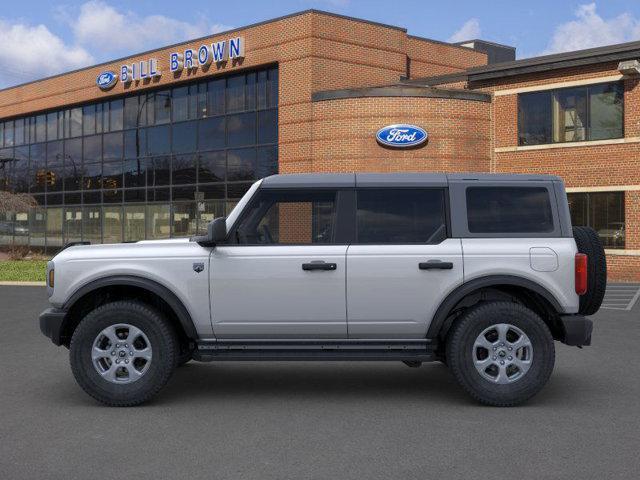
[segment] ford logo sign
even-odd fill
[[[99,88],[103,90],[107,90],[114,86],[118,79],[117,75],[115,73],[110,71],[106,71],[99,74],[96,80],[96,83]]]
[[[389,147],[398,148],[404,148],[415,147],[422,144],[427,141],[428,136],[427,132],[423,129],[414,125],[404,124],[396,124],[394,125],[390,125],[380,129],[376,135],[377,141],[381,144]]]

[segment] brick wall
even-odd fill
[[[406,49],[408,57],[410,58],[410,78],[420,78],[447,74],[461,72],[468,68],[487,64],[487,55],[469,48],[442,43],[416,37],[408,36]]]

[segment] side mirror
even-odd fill
[[[226,217],[220,217],[211,222],[208,226],[208,236],[211,243],[216,244],[223,242],[226,238],[227,234],[226,221]]]
[[[227,235],[226,222],[226,217],[220,217],[209,223],[207,229],[207,235],[192,237],[191,241],[195,242],[204,247],[214,247],[215,245],[224,241]]]

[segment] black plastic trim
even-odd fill
[[[564,315],[559,318],[563,327],[564,337],[560,340],[565,344],[571,346],[586,346],[591,345],[591,339],[593,327],[593,322],[581,315]]]
[[[39,315],[39,324],[41,332],[52,341],[55,345],[60,346],[62,343],[62,328],[67,312],[66,310],[54,308],[48,308]]]
[[[155,281],[146,278],[129,275],[116,275],[98,279],[84,285],[74,292],[64,304],[63,309],[69,311],[76,302],[87,294],[100,288],[121,285],[143,288],[159,296],[162,300],[166,302],[176,315],[187,337],[191,339],[197,339],[198,335],[190,314],[182,302],[171,290]]]
[[[493,275],[472,280],[461,285],[448,295],[440,304],[434,316],[427,332],[427,339],[437,339],[445,322],[452,309],[466,296],[482,288],[504,285],[522,287],[538,294],[548,301],[556,311],[562,312],[563,310],[560,304],[557,300],[547,289],[532,281],[522,277],[507,275]]]

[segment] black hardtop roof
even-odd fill
[[[451,182],[495,182],[506,181],[510,182],[519,181],[561,181],[560,177],[551,175],[513,174],[463,173],[454,173],[450,174],[442,173],[331,173],[325,174],[312,173],[308,174],[282,174],[270,176],[263,179],[261,188],[332,188],[365,187],[388,187],[392,186],[401,187],[447,186]]]

